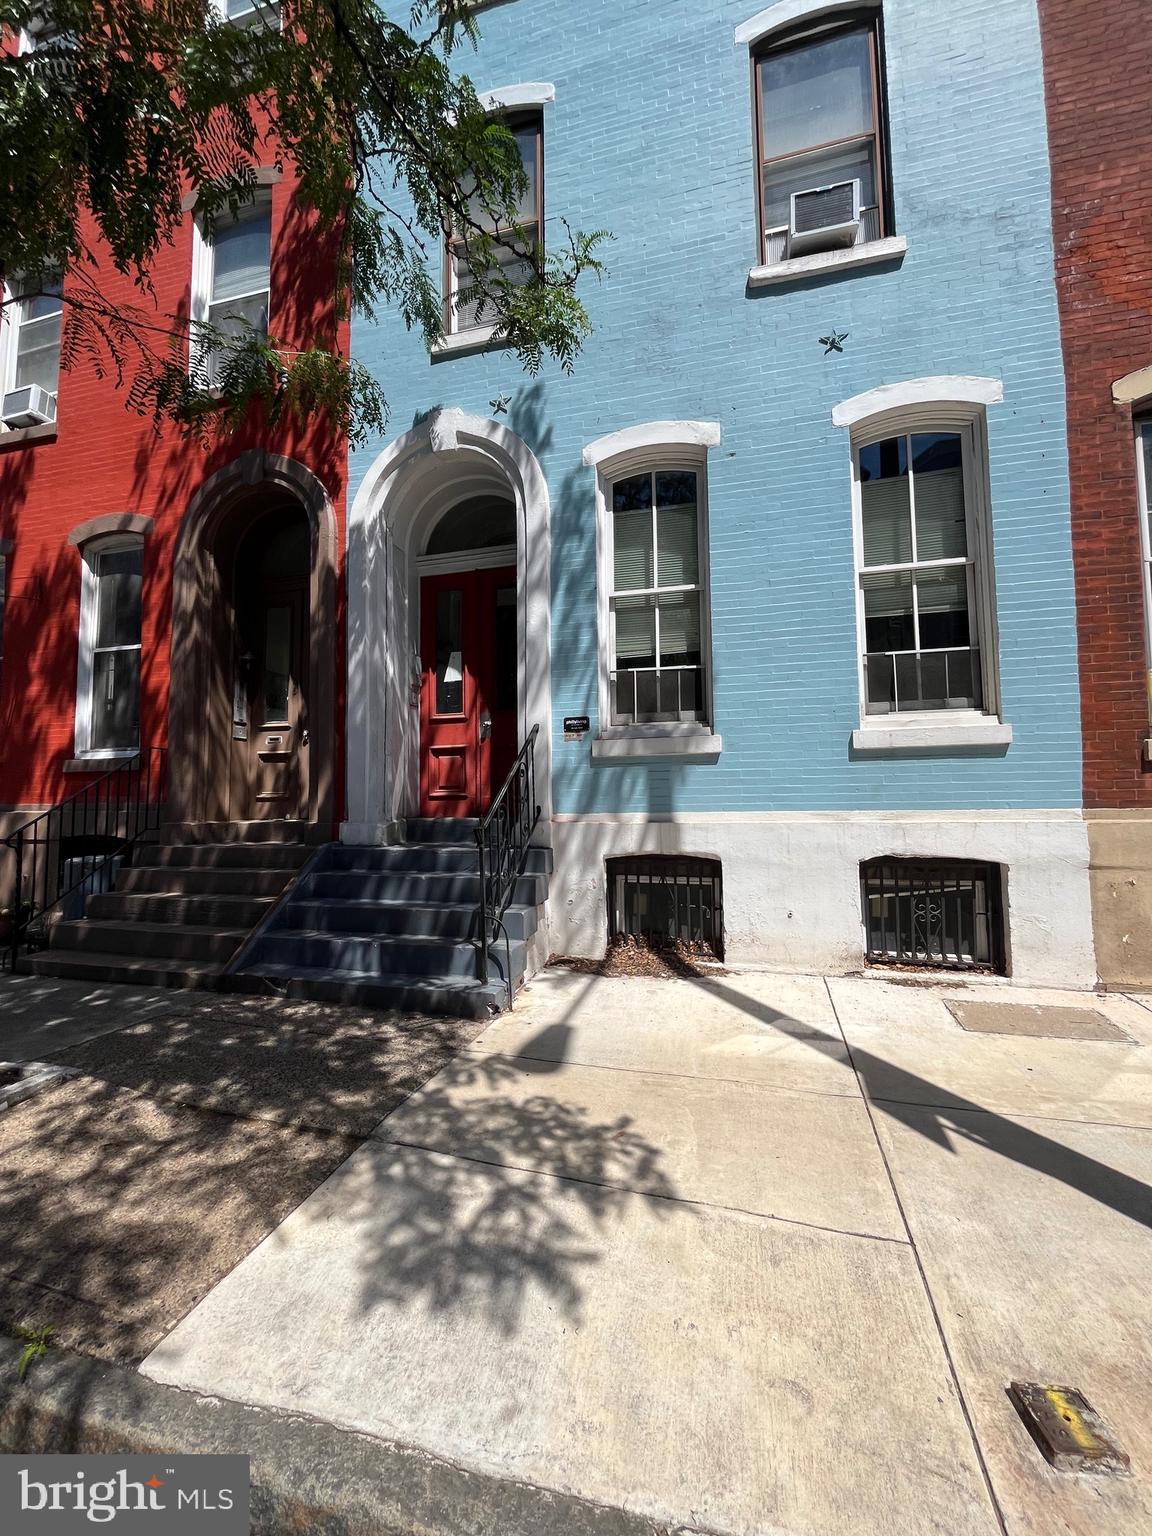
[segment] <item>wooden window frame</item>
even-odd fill
[[[492,113],[511,133],[529,126],[534,127],[536,144],[536,188],[534,215],[537,248],[542,250],[544,238],[544,118],[542,109],[529,107]],[[478,325],[462,329],[456,323],[456,297],[454,255],[468,242],[446,233],[442,245],[443,328],[446,336],[481,336],[492,329],[494,322],[484,321]],[[514,226],[498,226],[492,235],[496,239],[512,234]]]
[[[93,704],[97,649],[95,645],[100,579],[97,567],[102,554],[130,550],[140,550],[143,570],[144,538],[137,533],[107,535],[90,541],[82,548],[81,593],[74,746],[77,759],[92,758],[104,759],[136,757],[140,750],[140,740],[131,748],[100,747],[92,743],[94,713]],[[101,651],[112,649],[121,651],[136,650],[143,662],[144,583],[142,574],[140,605],[141,639],[131,646],[101,647]]]
[[[712,614],[709,541],[709,493],[707,449],[671,443],[666,447],[655,446],[614,456],[598,465],[597,488],[598,564],[599,735],[602,739],[685,738],[708,736],[714,729]],[[700,597],[701,653],[702,682],[700,719],[692,721],[663,721],[617,724],[612,717],[612,674],[616,670],[614,601],[615,595],[615,529],[611,490],[615,482],[637,475],[659,473],[663,471],[691,471],[697,476],[697,530],[699,578],[691,587]]]
[[[1001,710],[991,517],[990,477],[986,423],[983,414],[944,404],[934,406],[912,407],[861,421],[851,433],[851,465],[853,512],[854,578],[857,621],[857,661],[861,728],[865,730],[926,726],[955,727],[1001,717]],[[887,713],[868,712],[865,658],[868,653],[863,574],[898,569],[866,565],[864,557],[863,512],[859,466],[861,450],[885,439],[936,432],[957,433],[961,438],[967,555],[936,562],[901,562],[898,567],[913,572],[966,565],[968,579],[969,647],[978,650],[983,703],[980,708],[959,709],[898,710]]]
[[[214,301],[213,292],[215,281],[215,234],[209,234],[201,215],[193,218],[193,254],[189,313],[190,325],[189,370],[194,375],[198,369],[206,370],[210,388],[216,387],[211,378],[211,354],[198,327],[209,322]],[[266,334],[271,334],[271,321],[275,235],[274,186],[260,182],[255,188],[251,204],[242,210],[234,221],[225,216],[217,221],[218,225],[233,222],[240,223],[250,218],[261,217],[267,212],[270,222],[268,273],[268,286],[234,298],[246,299],[267,293],[268,330]]]
[[[1137,485],[1137,497],[1142,574],[1142,588],[1144,611],[1145,655],[1147,668],[1152,672],[1152,532],[1149,527],[1149,518],[1152,513],[1152,477],[1149,473],[1149,460],[1152,456],[1152,447],[1145,448],[1146,440],[1152,445],[1152,416],[1146,414],[1134,418]]]
[[[769,262],[764,193],[764,171],[769,166],[828,149],[870,142],[874,145],[878,227],[875,240],[883,240],[893,233],[887,123],[886,97],[884,92],[885,66],[881,17],[876,10],[864,10],[858,13],[804,25],[803,30],[771,39],[752,51],[751,63],[754,110],[754,152],[759,261],[765,265]],[[873,115],[873,133],[851,135],[773,157],[764,156],[764,123],[760,64],[766,58],[798,51],[820,41],[864,29],[868,31]]]

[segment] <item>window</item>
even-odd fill
[[[704,949],[720,960],[723,956],[722,872],[719,860],[666,856],[610,858],[607,863],[610,938],[629,936],[660,947],[682,945],[698,952]]]
[[[536,113],[506,118],[505,124],[515,140],[529,181],[517,208],[518,232],[510,225],[499,223],[474,196],[469,203],[470,217],[488,234],[509,244],[498,246],[493,274],[515,283],[527,283],[533,275],[533,262],[517,252],[540,244],[543,227],[543,204],[542,115]],[[494,319],[491,304],[484,305],[478,297],[468,296],[474,281],[466,236],[452,236],[445,245],[445,329],[449,334],[474,332],[488,327]]]
[[[922,430],[888,435],[855,448],[855,472],[859,509],[859,598],[863,636],[864,713],[869,716],[947,710],[983,711],[987,704],[980,641],[979,584],[969,480],[973,477],[971,432],[956,430]]]
[[[88,544],[83,553],[76,745],[78,755],[135,752],[139,747],[139,722],[143,541],[137,537],[115,537]]]
[[[772,264],[806,253],[877,241],[890,232],[887,212],[880,81],[880,42],[876,20],[870,19],[847,25],[828,25],[760,53],[755,60],[760,219],[763,263]],[[793,197],[798,196],[793,227]]]
[[[244,27],[263,25],[279,31],[281,25],[279,0],[215,0],[218,10],[225,21],[234,25]]]
[[[226,336],[237,337],[244,335],[248,325],[266,336],[270,297],[271,191],[265,188],[258,191],[250,205],[234,218],[226,214],[217,220],[210,235],[197,226],[193,281],[192,321],[205,322]],[[193,367],[201,369],[210,388],[218,384],[219,353],[193,344]]]
[[[15,278],[5,295],[12,301],[6,304],[7,335],[4,339],[3,369],[4,419],[9,426],[26,426],[55,418],[59,378],[63,309],[60,274],[50,274],[42,278]],[[44,392],[37,396],[33,386]]]
[[[614,478],[610,488],[611,559],[610,628],[610,718],[613,725],[704,722],[707,718],[703,635],[704,629],[699,473],[694,469],[666,467]]]
[[[860,865],[860,874],[867,961],[871,964],[908,965],[1003,972],[1005,965],[1001,868],[993,864],[906,859],[874,859]]]
[[[1152,666],[1152,420],[1145,420],[1137,425],[1137,469],[1140,513],[1140,531],[1144,576],[1144,591],[1148,657]]]

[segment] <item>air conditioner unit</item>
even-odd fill
[[[2,414],[5,423],[10,429],[49,423],[56,419],[56,395],[45,390],[40,385],[32,384],[4,393]]]
[[[857,242],[861,219],[861,181],[857,178],[791,193],[787,256],[792,257],[851,246]]]

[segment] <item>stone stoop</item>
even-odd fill
[[[316,849],[304,843],[300,823],[270,821],[254,823],[206,823],[162,828],[159,842],[136,845],[131,862],[120,869],[113,891],[88,896],[82,919],[57,921],[50,930],[48,949],[29,956],[25,964],[36,974],[88,981],[189,988],[214,988],[226,966]]]
[[[403,823],[403,842],[384,846],[330,845],[324,848],[229,969],[225,985],[243,991],[275,990],[290,996],[482,1019],[507,1007],[509,969],[513,992],[547,960],[546,902],[553,855],[548,847],[533,847],[503,922],[508,934],[495,936],[490,948],[489,984],[480,983],[476,906],[480,895],[474,820],[459,818],[414,818]]]

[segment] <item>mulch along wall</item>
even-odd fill
[[[325,422],[284,421],[274,432],[262,427],[258,414],[235,436],[216,440],[207,448],[167,427],[161,433],[126,407],[127,386],[99,376],[91,360],[82,356],[60,377],[57,436],[45,442],[7,442],[0,433],[0,540],[11,539],[0,688],[0,814],[13,807],[50,804],[85,784],[86,778],[61,773],[63,763],[74,756],[74,722],[81,572],[80,552],[67,542],[70,530],[99,514],[133,512],[155,519],[144,546],[141,744],[164,745],[167,737],[173,552],[183,511],[203,480],[246,449],[259,448],[298,459],[320,479],[332,500],[339,529],[339,563],[343,568],[346,441]],[[295,202],[290,174],[272,188],[272,227],[270,332],[290,346],[306,346],[336,333],[342,350],[347,351],[347,326],[334,322],[331,248]],[[162,250],[152,271],[160,312],[187,312],[192,266],[192,221],[190,216],[172,247]],[[335,689],[338,729],[334,781],[343,786],[344,602],[342,579],[338,595],[337,676],[313,684]],[[107,297],[138,305],[144,302],[128,280],[112,273],[104,286]]]
[[[1150,734],[1134,438],[1131,409],[1113,404],[1112,382],[1152,364],[1152,30],[1144,0],[1040,0],[1049,126],[1057,278],[1067,385],[1073,544],[1077,588],[1086,807],[1152,807],[1152,774],[1142,760],[1142,742]]]

